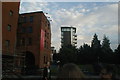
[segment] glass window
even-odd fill
[[[32,38],[28,38],[28,45],[32,45]]]
[[[45,39],[44,48],[46,48],[47,43]]]
[[[21,45],[23,45],[24,47],[25,43],[25,38],[22,38],[21,41]]]
[[[11,31],[11,25],[8,24],[7,29],[9,31]]]
[[[64,28],[61,30],[64,31]]]
[[[61,32],[61,35],[63,35],[63,32]]]
[[[50,23],[48,21],[48,29],[50,29]]]
[[[5,46],[8,47],[10,46],[10,40],[6,40],[5,42]]]
[[[13,12],[14,11],[10,10],[9,15],[12,16],[13,16]]]
[[[32,27],[28,27],[28,33],[32,33],[33,32],[33,28]]]
[[[46,36],[46,29],[45,31],[45,38]]]
[[[27,22],[27,18],[25,16],[23,19],[24,24],[25,23]]]
[[[60,37],[63,38],[63,36]]]
[[[66,31],[69,31],[68,27],[67,29],[66,27]]]
[[[66,27],[64,30],[65,31],[67,31]]]
[[[33,16],[30,16],[30,22],[33,22]]]
[[[26,32],[26,28],[25,27],[21,27],[21,32],[24,33]]]
[[[18,24],[18,27],[22,27],[22,24]]]
[[[19,41],[21,41],[19,37],[18,36],[17,42],[17,46],[20,46],[21,44],[21,42]]]
[[[70,31],[69,27],[68,29],[67,27],[67,31]]]
[[[49,33],[47,33],[47,37],[49,40]]]

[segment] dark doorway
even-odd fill
[[[25,56],[25,74],[28,75],[32,75],[36,73],[35,62],[35,57],[33,53],[32,52],[26,51]]]

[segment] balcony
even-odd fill
[[[73,37],[74,40],[77,40],[77,37]]]
[[[76,44],[77,44],[77,42],[73,42]]]
[[[77,37],[76,33],[74,36],[75,37]]]
[[[77,38],[73,39],[77,41]]]
[[[63,40],[61,40],[61,43],[63,43]]]
[[[76,44],[77,44],[77,40],[74,40],[73,43]]]

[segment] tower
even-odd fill
[[[71,26],[72,27],[61,27],[61,46],[72,45],[72,46],[76,46],[77,42],[76,28]]]

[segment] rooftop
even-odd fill
[[[34,12],[22,13],[19,15],[30,14],[39,13],[43,13],[43,11],[38,11]]]

